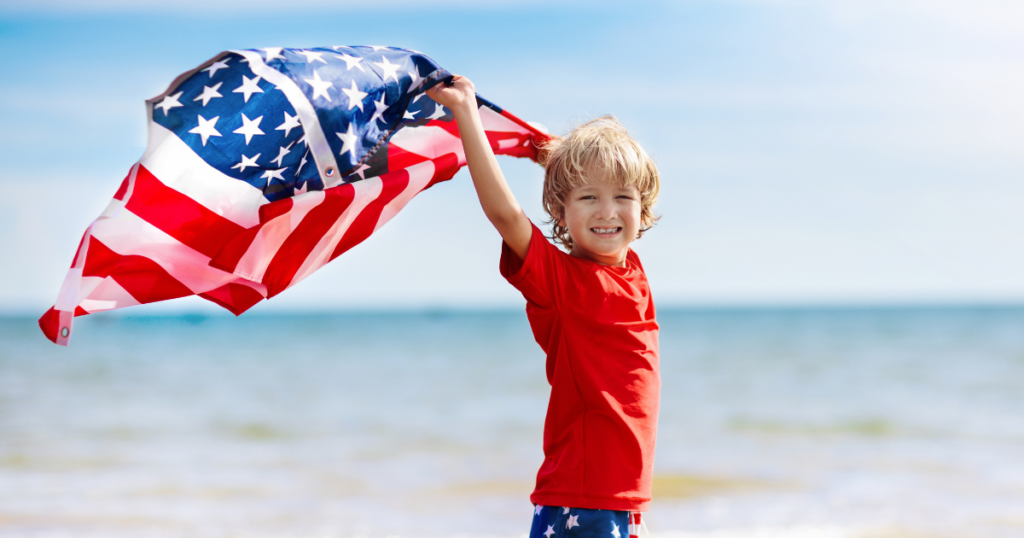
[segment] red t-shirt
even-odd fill
[[[526,311],[536,340],[546,353],[546,376],[552,387],[544,429],[543,448],[545,457],[530,501],[539,505],[616,510],[646,511],[649,506],[659,401],[658,326],[646,276],[635,251],[628,251],[625,267],[609,266],[567,254],[548,241],[535,225],[526,259],[521,260],[503,243],[500,265],[501,274],[528,299]]]

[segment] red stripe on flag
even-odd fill
[[[372,234],[375,229],[381,214],[386,205],[403,192],[409,184],[410,177],[408,172],[404,169],[381,176],[382,190],[379,196],[368,204],[352,222],[335,248],[329,259],[332,260],[338,256],[364,240]]]
[[[42,331],[47,338],[56,343],[59,329],[60,327],[59,312],[54,308],[50,308],[38,321],[39,325]]]
[[[245,230],[232,238],[216,256],[210,260],[209,265],[213,267],[229,273],[234,273],[238,263],[246,253],[249,248],[261,230],[262,224],[250,228]]]
[[[74,312],[74,316],[76,317],[80,316],[89,315],[89,312],[84,309],[80,306],[76,306],[76,308]]]
[[[530,158],[536,161],[538,148],[531,143],[527,143],[531,138],[530,133],[521,133],[509,131],[486,131],[486,135],[491,146],[495,153],[494,154]],[[514,140],[514,146],[503,148],[500,147],[500,142]]]
[[[526,134],[509,131],[484,131],[493,150],[498,150],[500,141],[512,139],[516,139],[516,145],[522,145],[522,142],[530,137]]]
[[[460,169],[458,156],[454,153],[448,153],[432,160],[435,167],[433,176],[429,183],[425,186],[423,190],[429,188],[435,184],[445,181],[450,180]]]
[[[229,283],[214,290],[204,293],[199,294],[199,296],[223,307],[238,316],[265,298],[259,292],[252,288],[243,284],[233,283]]]
[[[337,219],[351,203],[354,197],[354,189],[350,183],[324,190],[325,198],[320,204],[311,210],[295,228],[277,251],[264,273],[263,283],[268,287],[268,299],[287,289],[299,269],[324,235],[333,226]]]
[[[527,136],[530,140],[530,144],[526,146],[522,146],[522,149],[516,148],[509,150],[503,150],[502,154],[518,157],[526,157],[538,163],[539,148],[552,138],[552,136],[539,130],[523,120],[503,109],[500,113],[501,116],[513,122],[528,131]]]
[[[142,303],[148,303],[192,295],[192,291],[172,276],[157,263],[143,256],[135,255],[122,255],[115,252],[92,236],[86,257],[82,276],[111,277],[136,300]]]
[[[82,247],[84,243],[86,238],[90,234],[89,229],[87,229],[80,240],[76,253],[71,265],[71,268],[75,268],[78,263],[79,257],[85,255],[82,251]]]
[[[396,171],[401,170],[413,165],[429,160],[427,157],[405,150],[394,144],[389,144],[387,148],[387,162],[389,171]]]
[[[225,245],[232,238],[246,229],[219,215],[180,192],[165,185],[144,167],[139,164],[132,196],[126,204],[127,209],[147,222],[195,250],[211,258],[215,256]]]
[[[454,121],[430,120],[425,126],[439,127],[446,131],[453,136],[461,138],[456,122]]]
[[[123,200],[124,195],[126,194],[129,183],[131,173],[130,170],[128,174],[123,180],[113,198],[117,200]]]
[[[260,224],[265,223],[277,217],[287,213],[293,208],[293,203],[292,198],[286,198],[261,206],[259,209],[259,214]]]

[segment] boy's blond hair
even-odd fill
[[[625,128],[612,116],[603,116],[578,126],[563,138],[550,140],[542,149],[542,164],[546,170],[543,191],[543,207],[550,217],[549,223],[553,225],[551,238],[569,250],[573,249],[573,242],[567,227],[558,225],[564,216],[564,201],[569,191],[586,183],[585,173],[589,170],[605,170],[608,177],[622,186],[633,185],[640,191],[641,225],[637,238],[652,227],[658,218],[652,211],[657,201],[660,185],[659,174],[656,165],[639,144],[629,136]]]

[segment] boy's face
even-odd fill
[[[587,182],[569,192],[564,201],[564,216],[557,224],[567,227],[573,242],[571,255],[610,265],[624,265],[629,245],[636,237],[641,225],[641,196],[636,186],[619,186],[604,175],[603,170],[596,170],[586,175]]]

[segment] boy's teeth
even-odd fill
[[[616,232],[619,228],[593,228],[593,230],[597,233],[612,233]]]

